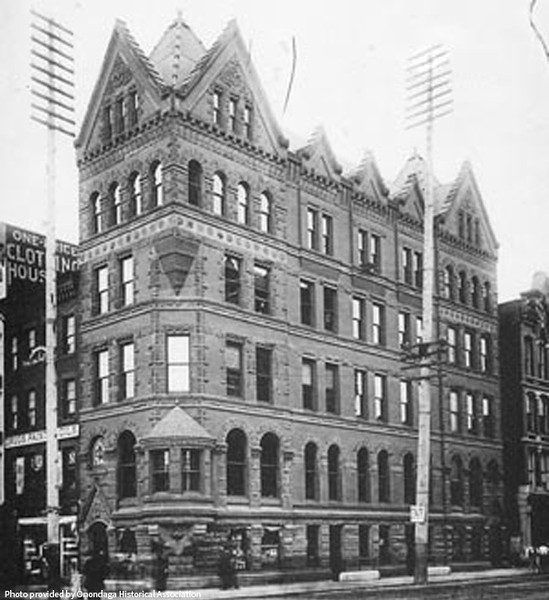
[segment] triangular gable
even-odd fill
[[[253,101],[254,125],[254,142],[269,147],[265,149],[277,155],[287,149],[287,143],[274,117],[247,49],[234,19],[228,25],[218,39],[197,63],[187,78],[178,89],[183,98],[182,107],[192,113],[204,111],[209,100],[208,96],[217,81],[221,81],[225,88],[239,95],[250,95]]]
[[[342,173],[342,167],[337,161],[328,140],[323,127],[318,127],[313,133],[309,141],[305,147],[298,150],[298,154],[304,159],[304,163],[306,167],[315,171],[315,172],[332,180],[338,180]]]
[[[480,223],[482,244],[485,249],[494,254],[498,247],[498,243],[492,228],[490,222],[479,188],[470,163],[465,161],[446,199],[445,206],[446,210],[445,215],[445,227],[457,236],[458,234],[458,214],[460,210],[471,213],[478,218]]]
[[[124,22],[117,20],[103,62],[100,73],[95,86],[75,145],[84,151],[97,142],[100,126],[100,118],[102,107],[102,100],[106,95],[111,94],[117,89],[134,81],[138,91],[142,117],[154,111],[158,106],[164,84],[160,76],[141,50],[133,38]]]
[[[93,487],[85,499],[82,510],[81,519],[86,529],[93,523],[97,521],[101,521],[109,525],[111,524],[111,518],[112,510],[104,494],[96,483],[94,483]]]
[[[402,212],[411,216],[417,220],[422,220],[424,215],[424,192],[427,179],[427,166],[424,160],[416,151],[407,161],[390,187],[390,196],[399,203]],[[437,181],[434,188],[438,187]]]
[[[202,443],[213,442],[214,438],[201,425],[179,406],[175,406],[156,423],[149,433],[144,436],[140,441],[144,443],[160,440],[166,441],[172,439],[183,439],[187,441],[202,442]]]
[[[373,154],[371,151],[366,151],[361,162],[357,168],[346,174],[347,178],[352,180],[355,185],[356,190],[370,197],[380,201],[387,197],[388,193],[388,189],[382,178]]]

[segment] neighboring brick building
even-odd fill
[[[121,21],[116,24],[77,142],[80,175],[81,301],[81,521],[83,552],[108,551],[116,575],[122,555],[138,553],[142,565],[148,555],[167,553],[170,585],[192,585],[188,577],[215,573],[221,545],[228,537],[241,549],[240,566],[253,571],[319,568],[343,560],[348,568],[410,564],[413,534],[408,509],[413,502],[417,427],[417,371],[403,360],[403,349],[421,340],[422,202],[423,160],[411,157],[390,192],[369,155],[354,172],[344,175],[320,129],[304,148],[290,149],[273,116],[234,21],[207,51],[184,22],[176,20],[147,59]],[[433,398],[431,553],[434,562],[499,559],[501,554],[502,454],[498,385],[496,299],[496,242],[470,167],[466,163],[452,185],[437,185],[437,251],[440,268],[439,335],[448,339],[448,364],[441,364]]]
[[[499,306],[500,336],[500,358],[506,490],[510,533],[514,536],[519,536],[521,544],[538,546],[549,541],[549,375],[547,359],[548,332],[547,327],[547,296],[549,289],[547,276],[538,273],[531,290],[523,293],[519,299],[504,303]]]
[[[0,418],[2,433],[0,448],[0,502],[8,512],[15,507],[24,551],[24,576],[38,575],[41,544],[46,541],[46,450],[45,403],[45,236],[0,222],[0,316],[2,357],[0,382],[4,381]],[[77,506],[76,471],[78,426],[77,421],[77,390],[78,368],[76,356],[76,342],[78,267],[76,246],[62,242],[57,242],[57,276],[58,332],[56,359],[58,379],[58,424],[60,483],[60,535],[62,539],[62,573],[68,575],[68,562],[76,553],[76,522]]]

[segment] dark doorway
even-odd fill
[[[107,559],[108,557],[108,548],[107,527],[105,523],[99,522],[95,522],[88,528],[89,549],[91,555],[101,555]]]
[[[406,567],[408,575],[413,575],[415,566],[415,524],[406,524],[405,532],[406,550]]]
[[[329,554],[330,568],[332,573],[332,577],[335,581],[339,580],[339,575],[343,569],[342,552],[341,540],[342,526],[338,525],[332,525],[329,529]]]

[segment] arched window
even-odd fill
[[[249,189],[246,183],[240,182],[237,187],[237,200],[238,204],[237,217],[238,222],[242,224],[249,224]]]
[[[403,465],[404,473],[404,504],[415,504],[415,497],[416,475],[415,462],[413,454],[407,453],[404,457]]]
[[[262,438],[260,443],[261,451],[260,465],[261,475],[261,495],[264,497],[279,497],[279,441],[277,436],[272,433],[267,433]]]
[[[188,165],[188,199],[190,205],[199,206],[202,204],[202,178],[203,176],[201,164],[195,160],[191,160]]]
[[[370,475],[369,470],[369,456],[367,448],[361,448],[357,454],[357,477],[358,497],[358,501],[367,503],[370,502],[370,483],[369,479]]]
[[[136,441],[134,435],[129,431],[125,431],[118,437],[118,499],[134,497],[137,495],[136,475],[136,460],[135,447]]]
[[[141,177],[140,177],[139,173],[135,172],[130,176],[129,182],[130,192],[130,214],[133,216],[139,216],[142,212],[143,209],[142,200]]]
[[[480,509],[482,508],[483,485],[483,476],[481,464],[477,458],[471,460],[469,467],[469,498],[470,506]]]
[[[90,453],[89,458],[91,469],[104,466],[105,460],[105,448],[103,436],[99,436],[94,438],[90,446]]]
[[[221,173],[215,173],[213,177],[213,213],[221,216],[225,214],[226,186],[226,181],[224,175]]]
[[[317,469],[317,447],[313,442],[309,442],[305,447],[304,455],[305,463],[305,498],[309,500],[313,500],[317,499],[318,480]]]
[[[390,482],[389,459],[387,451],[383,450],[379,452],[377,459],[378,473],[378,501],[382,503],[386,503],[390,502]]]
[[[151,168],[152,190],[152,207],[158,207],[163,205],[163,174],[162,167],[161,163],[157,161],[153,164]]]
[[[270,196],[267,192],[263,192],[260,197],[259,216],[259,228],[261,232],[271,233],[272,229],[272,201]]]
[[[526,430],[530,432],[536,432],[536,410],[537,406],[536,397],[532,392],[528,392],[526,399]]]
[[[491,313],[492,311],[491,290],[491,286],[490,282],[485,282],[483,288],[483,297],[484,309],[487,313]]]
[[[90,203],[92,215],[92,234],[101,233],[103,230],[102,203],[101,197],[99,192],[94,192],[90,198]]]
[[[468,303],[467,302],[467,276],[465,271],[459,271],[459,301],[464,304]]]
[[[535,365],[534,348],[534,344],[533,339],[529,336],[525,336],[524,340],[525,374],[531,376],[535,375]]]
[[[112,225],[114,226],[120,224],[122,221],[122,201],[121,196],[120,187],[118,183],[113,183],[110,189],[110,196],[112,204]]]
[[[457,456],[453,456],[451,463],[450,492],[450,496],[451,504],[455,506],[463,506],[463,467],[461,459]]]
[[[481,288],[479,280],[477,276],[472,276],[472,304],[474,308],[480,308],[481,298]]]
[[[444,268],[443,274],[443,297],[449,300],[455,300],[454,287],[454,275],[453,266],[449,265]]]
[[[328,450],[328,496],[329,500],[336,501],[341,499],[340,470],[340,451],[338,445],[332,444]]]
[[[227,445],[226,466],[227,494],[230,496],[242,496],[246,495],[246,462],[247,442],[245,433],[239,429],[233,429],[228,434],[226,440]]]

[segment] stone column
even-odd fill
[[[212,460],[211,471],[213,476],[211,490],[215,506],[225,507],[227,503],[227,493],[226,462],[227,444],[221,444],[217,443],[211,451],[212,455]]]
[[[282,508],[288,510],[292,508],[293,501],[292,484],[292,469],[294,453],[292,450],[285,450],[283,453],[283,460],[281,478],[281,494]]]
[[[249,484],[250,506],[253,507],[259,507],[261,503],[261,479],[260,464],[261,450],[260,446],[255,446],[250,448]]]

